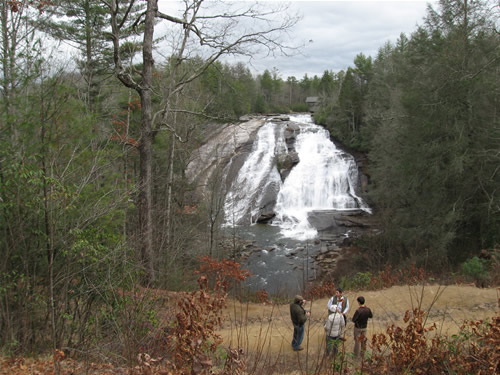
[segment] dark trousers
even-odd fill
[[[326,355],[334,354],[333,355],[335,357],[338,351],[338,346],[340,341],[340,337],[338,336],[334,337],[326,335]]]
[[[304,325],[296,325],[294,324],[293,338],[291,344],[294,350],[298,349],[302,343],[304,336]]]

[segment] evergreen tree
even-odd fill
[[[109,15],[102,2],[98,0],[61,0],[47,9],[44,17],[39,17],[34,23],[39,29],[44,31],[62,43],[66,43],[78,50],[79,56],[76,61],[78,69],[83,79],[83,84],[79,86],[89,108],[96,115],[96,121],[101,117],[102,103],[109,93],[104,90],[104,84],[113,74],[113,62]],[[132,60],[134,56],[140,49],[139,43],[131,39],[141,31],[141,27],[137,25],[132,25],[129,19],[143,12],[145,7],[139,3],[135,3],[130,8],[118,7],[120,13],[117,17],[125,22],[121,29],[123,39],[129,39],[128,43],[124,43],[120,52],[125,60]]]
[[[493,246],[498,240],[498,211],[494,208],[498,199],[497,189],[491,186],[500,182],[491,158],[485,157],[488,149],[498,149],[498,100],[494,82],[498,82],[498,35],[494,30],[494,21],[484,2],[441,1],[439,10],[430,9],[425,26],[418,29],[407,42],[403,37],[393,51],[386,49],[384,56],[379,56],[375,71],[384,75],[376,80],[391,85],[377,104],[373,99],[378,95],[371,94],[372,103],[391,118],[379,119],[371,153],[374,168],[373,179],[376,185],[375,197],[386,219],[386,235],[392,237],[392,259],[402,260],[412,256],[420,256],[425,249],[430,251],[435,266],[450,260],[460,260],[484,246]]]

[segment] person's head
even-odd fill
[[[343,292],[344,291],[340,288],[337,288],[335,293],[337,297],[341,297]]]
[[[365,303],[365,298],[363,296],[359,296],[358,298],[357,296],[357,301],[360,305],[364,305]]]
[[[294,303],[302,304],[301,305],[305,303],[305,299],[300,295],[296,295],[294,301]]]

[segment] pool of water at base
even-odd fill
[[[307,282],[316,278],[313,256],[319,251],[319,242],[313,239],[304,241],[283,237],[280,233],[280,227],[264,224],[258,224],[247,227],[227,228],[226,236],[230,233],[236,235],[241,239],[254,241],[261,250],[252,253],[242,265],[242,267],[249,270],[252,274],[243,284],[251,291],[266,290],[270,296],[287,298],[303,292]]]

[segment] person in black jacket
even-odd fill
[[[358,358],[360,354],[360,343],[361,345],[361,354],[363,357],[366,349],[366,341],[367,323],[368,319],[373,317],[372,311],[367,307],[365,305],[365,297],[359,296],[357,300],[359,307],[354,314],[352,320],[355,324],[354,329],[354,354],[355,358]]]
[[[302,296],[296,295],[293,303],[290,304],[290,313],[292,322],[294,327],[292,343],[291,344],[294,351],[299,351],[304,349],[301,346],[304,336],[304,325],[307,320],[308,316],[310,316],[310,312],[306,311],[303,306],[305,305],[306,301]]]

